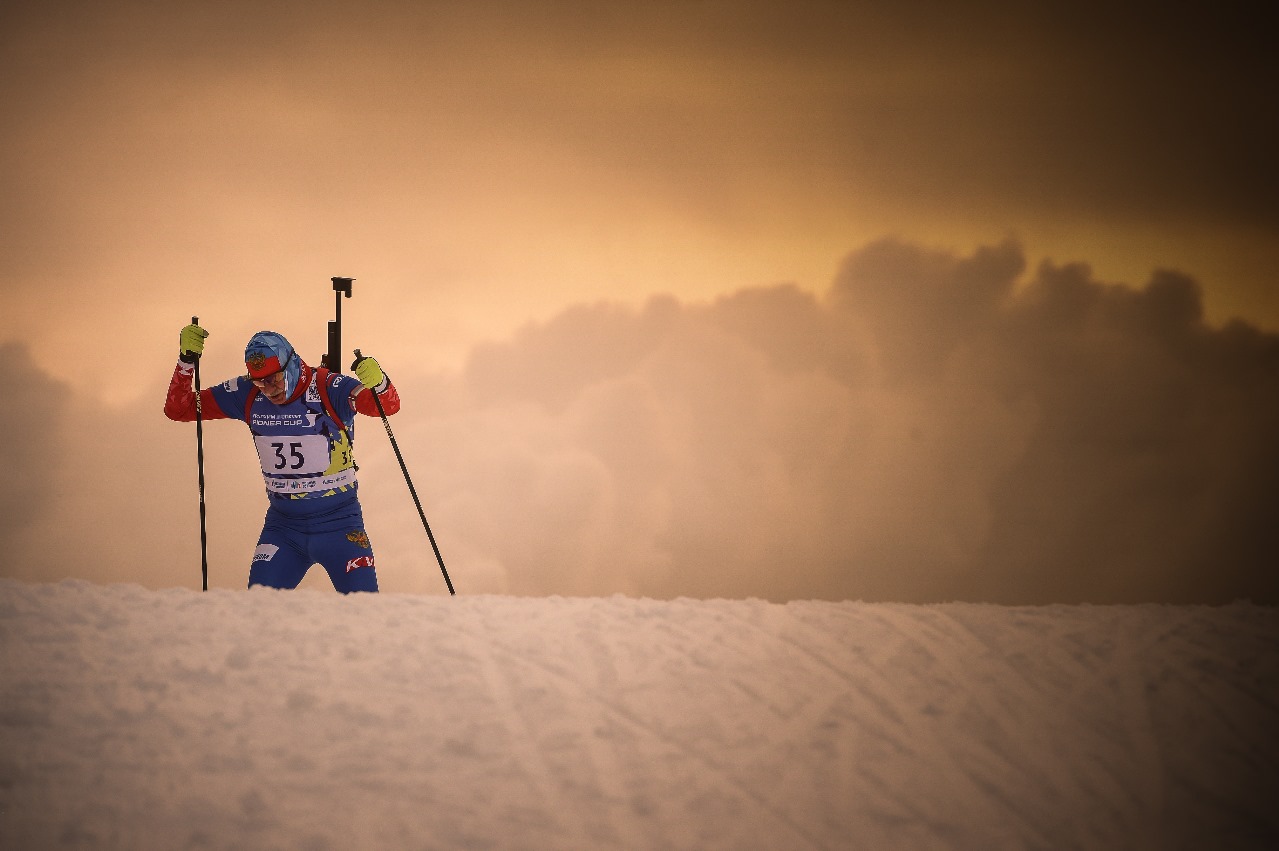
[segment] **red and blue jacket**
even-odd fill
[[[254,439],[268,495],[274,500],[292,500],[331,497],[343,494],[354,495],[357,471],[352,450],[356,414],[380,416],[373,393],[354,377],[302,364],[300,378],[291,396],[283,404],[274,404],[244,375],[201,390],[198,401],[192,385],[193,365],[179,361],[172,377],[164,408],[165,415],[173,421],[188,422],[196,420],[198,406],[202,420],[235,419],[246,422]],[[398,393],[388,379],[386,388],[377,396],[387,416],[395,413],[401,408]]]

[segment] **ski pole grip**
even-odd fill
[[[198,316],[192,316],[191,321],[191,325],[199,325]],[[188,354],[196,360],[200,359],[200,353],[192,352]]]

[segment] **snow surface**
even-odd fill
[[[1279,833],[1274,794],[1279,762],[1279,621],[1277,610],[1253,605],[1017,608],[964,604],[925,606],[849,603],[379,595],[341,597],[330,592],[148,590],[132,585],[0,582],[0,847],[387,849],[1226,848],[1274,846]]]

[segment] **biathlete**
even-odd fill
[[[202,420],[234,419],[246,422],[253,437],[266,486],[269,507],[250,567],[248,585],[295,589],[313,563],[322,564],[338,592],[378,591],[373,549],[365,530],[358,494],[352,446],[356,413],[379,417],[374,393],[388,416],[400,408],[398,393],[374,358],[362,358],[353,365],[355,377],[308,366],[281,334],[263,330],[250,339],[244,352],[248,374],[202,390],[198,398]],[[169,419],[187,423],[197,419],[197,402],[193,387],[194,361],[202,354],[207,331],[192,323],[180,332],[180,353],[163,410]]]

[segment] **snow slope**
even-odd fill
[[[0,847],[397,849],[1206,848],[1275,847],[1279,825],[1273,804],[1279,763],[1279,617],[1274,609],[1249,605],[1013,608],[964,604],[925,606],[847,603],[381,595],[344,598],[328,592],[146,590],[140,587],[0,582]]]

